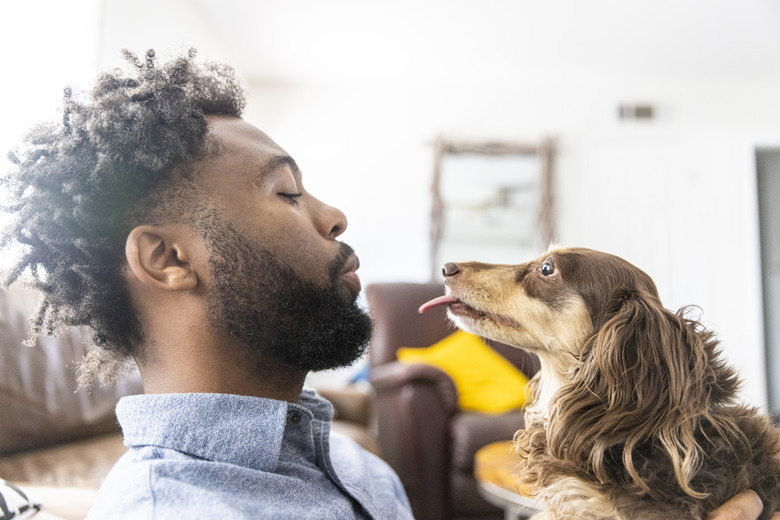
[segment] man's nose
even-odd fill
[[[342,234],[347,229],[347,219],[344,213],[338,209],[323,203],[317,199],[315,222],[318,231],[324,236],[331,238],[335,238]]]

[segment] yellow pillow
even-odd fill
[[[464,331],[459,330],[428,348],[411,348],[403,347],[398,349],[397,356],[400,361],[408,364],[419,363],[431,365],[440,369],[449,375],[453,380],[458,393],[460,409],[490,413],[500,413],[524,406],[526,399],[526,385],[529,379],[511,363],[491,348],[479,337]]]

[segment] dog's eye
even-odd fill
[[[550,260],[546,260],[543,264],[541,268],[541,272],[543,276],[550,276],[554,274],[555,272],[555,268],[553,264]]]

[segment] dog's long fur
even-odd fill
[[[762,518],[768,518],[780,505],[780,434],[767,417],[735,401],[739,378],[720,356],[717,340],[683,309],[675,313],[663,308],[651,277],[621,258],[587,249],[552,249],[535,261],[513,266],[470,263],[449,264],[445,271],[446,293],[459,301],[449,304],[449,317],[462,329],[527,350],[539,356],[542,368],[533,381],[533,399],[526,416],[526,428],[516,433],[515,445],[524,459],[519,470],[519,484],[550,507],[549,518],[608,519],[700,519],[740,491],[750,487],[759,494],[765,506]]]

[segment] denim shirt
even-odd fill
[[[110,472],[87,519],[188,519],[192,518],[257,519],[412,519],[409,502],[398,478],[385,462],[364,450],[351,440],[330,430],[333,409],[330,403],[305,389],[298,404],[268,399],[224,394],[153,394],[125,397],[118,403],[116,411],[129,450]]]

